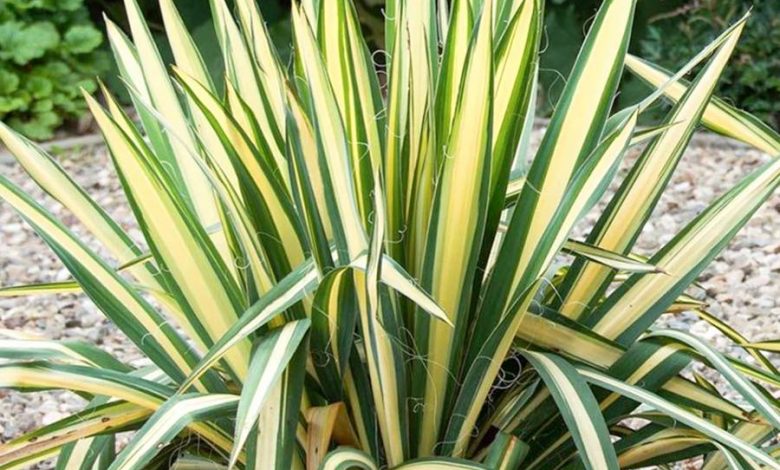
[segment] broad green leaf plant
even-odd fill
[[[50,139],[63,122],[80,118],[88,111],[82,97],[82,88],[93,93],[98,88],[94,75],[104,73],[110,64],[108,53],[102,49],[103,35],[93,24],[83,0],[1,0],[0,5],[0,119],[27,137],[37,140]]]
[[[780,184],[780,159],[772,158],[717,198],[650,259],[637,256],[633,247],[699,124],[777,156],[780,136],[745,113],[711,96],[746,23],[743,17],[678,71],[671,73],[627,54],[636,0],[605,0],[595,17],[538,150],[530,147],[544,9],[542,0],[393,0],[386,7],[384,68],[366,46],[352,1],[305,0],[292,3],[294,60],[281,64],[255,1],[210,1],[225,64],[225,90],[217,89],[172,0],[160,0],[174,66],[164,65],[135,0],[126,0],[131,38],[109,22],[108,36],[138,117],[134,121],[105,89],[102,102],[86,96],[144,238],[138,245],[51,158],[4,125],[0,137],[31,177],[78,219],[112,256],[106,260],[12,181],[0,176],[0,197],[26,220],[73,274],[69,282],[5,287],[2,296],[83,291],[148,358],[135,368],[89,344],[28,338],[19,332],[2,331],[0,386],[20,390],[67,389],[91,400],[82,412],[0,445],[0,468],[18,468],[56,456],[58,468],[431,469],[614,469],[661,465],[703,456],[703,469],[780,468],[773,440],[780,430],[780,407],[768,389],[780,385],[780,374],[765,353],[780,350],[776,342],[753,343],[713,315],[687,289]],[[728,357],[686,332],[653,327],[661,314],[694,310],[747,354]],[[625,68],[652,85],[648,98],[624,110],[612,104]],[[661,97],[673,101],[673,109],[658,127],[638,128],[636,119]],[[719,373],[741,399],[731,402],[706,378],[686,372],[697,361]],[[577,222],[597,207],[604,207],[585,240],[569,238]],[[626,152],[640,146],[626,178],[616,178]],[[126,446],[116,448],[116,433],[134,431]]]

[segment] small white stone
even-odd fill
[[[41,425],[48,425],[58,421],[68,416],[58,411],[52,411],[45,414],[41,420]]]

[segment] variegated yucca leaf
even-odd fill
[[[3,452],[0,456],[0,464],[5,468],[22,463],[28,457],[54,450],[58,450],[73,444],[80,446],[82,442],[92,439],[99,439],[99,435],[112,429],[123,430],[131,430],[150,416],[151,411],[137,405],[122,401],[117,401],[112,403],[90,406],[85,410],[49,426],[45,426],[28,435],[23,439],[9,441],[4,446]],[[62,451],[59,458],[64,461],[73,458],[75,462],[76,454],[82,455],[82,459],[96,456],[84,456],[75,446],[70,452],[69,456],[63,459]]]
[[[110,470],[142,468],[154,456],[159,445],[165,443],[171,439],[193,421],[205,419],[210,415],[217,415],[232,411],[239,399],[233,394],[205,394],[183,395],[167,400],[146,422],[139,432],[134,437],[111,464]]]
[[[679,71],[670,72],[628,54],[636,0],[604,0],[589,27],[579,55],[538,148],[531,147],[545,9],[543,0],[386,0],[384,51],[371,51],[360,24],[362,6],[346,0],[293,0],[290,12],[294,55],[282,64],[262,14],[262,2],[209,0],[226,79],[209,76],[203,45],[194,40],[173,0],[159,0],[166,37],[153,35],[136,0],[125,0],[130,35],[108,22],[108,38],[135,112],[128,112],[104,87],[102,100],[86,97],[143,238],[137,243],[45,152],[0,123],[0,139],[35,183],[85,227],[90,240],[83,240],[16,183],[0,176],[0,197],[36,231],[72,274],[66,281],[0,286],[0,297],[84,292],[145,356],[144,365],[126,364],[94,345],[0,330],[0,387],[23,391],[65,389],[89,399],[86,410],[0,445],[0,469],[21,468],[56,456],[59,469],[493,469],[634,468],[704,457],[703,469],[780,468],[775,441],[780,430],[780,412],[769,387],[780,387],[780,373],[767,354],[780,352],[780,341],[753,341],[708,312],[706,302],[686,290],[780,184],[780,134],[712,95],[746,24],[746,17],[730,26]],[[769,160],[715,200],[657,253],[639,257],[635,243],[699,125],[769,153]],[[685,332],[653,329],[658,316],[693,310],[746,354],[729,356]],[[624,67],[651,86],[647,98],[622,110],[614,106]],[[708,379],[685,371],[695,361],[716,371],[742,399],[734,402]],[[661,96],[675,102],[668,117],[642,127],[645,110]],[[587,214],[600,210],[597,224],[579,241],[570,235]],[[126,446],[116,449],[116,433],[134,431]],[[170,49],[175,64],[165,64],[158,48]],[[637,160],[623,159],[635,147]]]

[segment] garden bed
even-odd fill
[[[702,290],[693,293],[707,298],[712,313],[726,320],[751,340],[774,339],[780,337],[780,242],[780,192],[771,198],[700,278]],[[697,137],[689,149],[637,245],[643,254],[653,254],[715,197],[734,185],[740,177],[770,158],[761,153],[714,136]],[[93,342],[123,361],[132,363],[142,357],[131,343],[88,301],[75,294],[13,298],[0,298],[0,328],[53,339],[79,339]],[[6,204],[0,204],[0,285],[64,280],[70,277],[54,255]],[[73,148],[59,157],[64,167],[137,241],[141,238],[103,148]],[[6,441],[22,433],[57,420],[80,409],[86,401],[67,392],[18,393],[0,390],[0,442]],[[666,316],[660,321],[672,328],[687,329],[723,350],[729,347],[729,342],[695,315],[684,313],[674,316]],[[16,165],[6,161],[0,164],[0,172],[22,186],[39,200],[45,200],[44,196]],[[82,235],[86,232],[55,203],[47,200],[46,206]],[[625,164],[630,165],[637,152],[633,152]]]

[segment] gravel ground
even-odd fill
[[[66,294],[7,298],[0,298],[0,327],[49,339],[72,339],[88,341],[96,344],[123,361],[132,362],[143,356],[84,295]],[[4,203],[0,203],[0,286],[28,283],[58,281],[70,278],[69,274],[54,254],[20,218]],[[62,418],[82,408],[87,402],[71,392],[38,392],[22,394],[0,389],[0,443],[18,435]],[[61,164],[96,200],[103,207],[138,241],[141,237],[103,148],[96,152],[91,149],[76,151],[60,157]],[[66,210],[44,194],[17,165],[0,164],[0,174],[11,179],[48,208],[100,253],[107,255]]]
[[[780,294],[780,191],[773,196],[702,276],[701,280],[713,313],[726,320],[752,340],[780,339],[780,306],[777,302]],[[695,139],[638,243],[640,253],[653,254],[713,199],[736,183],[739,178],[768,159],[766,155],[712,136]],[[139,353],[91,303],[80,294],[0,299],[0,327],[53,339],[80,339],[93,342],[124,361],[131,362],[141,359]],[[6,204],[0,204],[0,286],[68,279],[68,274],[52,253]],[[23,394],[0,390],[0,443],[41,425],[53,422],[81,408],[85,402],[69,392],[40,392]],[[62,165],[137,240],[140,236],[103,149],[75,151],[61,158]],[[49,199],[14,165],[0,164],[0,173],[19,184],[59,216],[79,234],[86,232],[63,209]],[[689,330],[723,350],[729,350],[728,341],[693,314],[682,314],[660,320],[667,326]]]
[[[776,191],[754,215],[727,247],[698,278],[700,289],[692,288],[688,292],[697,298],[705,301],[709,312],[722,319],[753,342],[780,338],[780,197],[780,191]],[[771,159],[766,154],[716,136],[706,135],[693,141],[638,241],[636,247],[639,254],[651,255],[668,242],[714,199],[734,186],[747,174]],[[738,357],[749,363],[755,363],[754,359],[741,349],[732,346],[731,341],[693,313],[661,316],[657,326],[686,330],[720,350]],[[694,370],[715,381],[722,393],[733,399],[741,399],[716,374],[700,365],[695,365]],[[780,364],[780,355],[771,358],[776,365]]]

